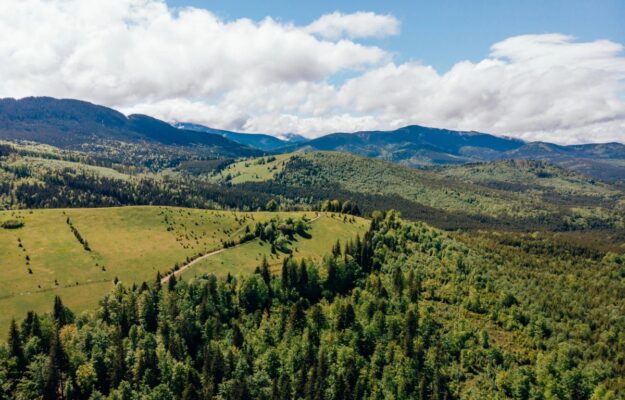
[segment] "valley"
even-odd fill
[[[625,191],[619,170],[621,145],[559,146],[524,142],[480,133],[407,127],[395,132],[363,132],[331,135],[309,141],[293,136],[286,140],[213,129],[187,123],[174,126],[147,116],[123,114],[84,102],[36,99],[0,102],[0,265],[0,332],[7,344],[0,344],[0,399],[37,398],[45,386],[86,399],[159,398],[293,398],[302,387],[308,398],[345,398],[330,393],[354,393],[354,398],[543,399],[619,399],[624,395],[625,313]]]

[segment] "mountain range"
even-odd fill
[[[312,140],[293,134],[285,135],[281,138],[267,134],[240,133],[183,122],[172,124],[141,114],[125,115],[113,109],[78,100],[43,97],[29,97],[21,99],[0,99],[0,139],[36,141],[64,148],[74,148],[92,144],[97,140],[153,144],[193,150],[196,156],[206,149],[210,149],[211,157],[241,157],[256,156],[268,152],[276,154],[297,151],[340,151],[414,167],[485,162],[506,159],[533,159],[546,161],[599,179],[616,181],[625,180],[625,145],[618,143],[572,145],[567,146],[541,142],[530,142],[478,132],[464,132],[413,125],[390,131],[369,131],[332,133]]]
[[[224,154],[236,156],[252,156],[262,154],[259,150],[225,138],[221,135],[176,128],[168,123],[146,115],[134,114],[127,116],[110,108],[72,99],[56,99],[48,97],[29,97],[17,100],[10,98],[0,99],[0,139],[13,140],[25,140],[43,143],[63,148],[76,148],[86,145],[91,145],[99,141],[112,142],[145,143],[184,147],[203,147],[212,149]]]
[[[207,127],[202,125],[191,123],[180,122],[172,124],[176,128],[219,135],[225,138],[235,142],[266,151],[274,151],[292,144],[305,142],[308,140],[302,136],[290,134],[283,139],[267,134],[241,133]]]
[[[567,146],[541,142],[527,142],[517,139],[495,136],[487,133],[454,131],[413,125],[404,127],[393,131],[366,131],[351,133],[334,133],[301,144],[288,146],[282,151],[307,151],[311,150],[340,151],[415,167],[420,167],[443,164],[460,164],[510,159],[533,159],[546,161],[604,180],[625,180],[625,145],[617,143],[571,145]]]

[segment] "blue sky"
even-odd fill
[[[488,0],[392,1],[352,0],[339,2],[326,0],[310,1],[269,0],[259,1],[193,0],[166,0],[171,7],[191,6],[208,9],[224,19],[250,18],[256,20],[269,16],[275,19],[300,25],[308,24],[322,15],[336,11],[347,13],[362,11],[371,11],[381,14],[392,14],[401,21],[401,31],[399,35],[369,41],[394,53],[397,61],[416,60],[431,65],[440,72],[444,72],[457,62],[463,60],[479,61],[488,55],[490,46],[508,37],[525,34],[560,33],[574,36],[581,41],[591,41],[599,39],[608,39],[621,43],[625,42],[625,0],[603,0],[599,1],[579,0],[542,0],[502,1]]]
[[[113,0],[0,0],[0,36],[12,39],[0,41],[0,59],[12,61],[0,64],[0,97],[49,96],[82,99],[118,109],[126,114],[143,113],[172,122],[193,122],[220,129],[275,134],[296,133],[311,137],[339,131],[390,130],[413,124],[568,144],[625,140],[625,0],[587,1],[488,1],[478,0],[446,1],[337,1]]]

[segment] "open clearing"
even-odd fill
[[[24,226],[17,229],[0,229],[0,309],[4,310],[0,317],[0,332],[5,333],[12,317],[21,318],[29,310],[44,312],[51,310],[53,297],[58,294],[69,307],[76,312],[95,308],[99,299],[112,287],[115,278],[128,285],[154,279],[158,270],[163,274],[177,264],[184,264],[187,258],[217,250],[223,247],[223,241],[238,238],[248,225],[252,229],[256,223],[276,218],[306,218],[312,220],[309,239],[297,236],[290,246],[295,257],[311,257],[326,253],[338,237],[342,242],[366,231],[368,224],[365,219],[313,212],[242,212],[188,209],[184,208],[139,206],[113,208],[0,211],[0,221],[15,220],[23,221]],[[271,254],[269,245],[256,239],[243,245],[229,248],[213,257],[205,258],[181,273],[186,280],[203,273],[227,274],[249,273],[257,266],[265,253],[273,268],[280,263],[284,254]],[[88,245],[90,252],[81,244],[72,227]]]
[[[285,164],[294,154],[290,153],[267,157],[268,156],[244,160],[233,163],[220,172],[219,177],[222,180],[229,176],[231,183],[236,184],[247,182],[258,182],[270,180],[278,173],[282,170]]]

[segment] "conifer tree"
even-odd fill
[[[173,290],[174,292],[177,283],[177,279],[175,274],[171,274],[167,282],[168,291],[172,292]]]
[[[263,279],[268,286],[270,284],[271,276],[269,268],[269,264],[265,255],[264,254],[260,270],[260,274]]]
[[[43,395],[43,400],[54,400],[62,398],[63,388],[62,373],[68,369],[68,361],[60,341],[58,329],[55,329],[52,337],[48,359],[48,369],[46,374]]]
[[[21,371],[25,366],[25,361],[22,344],[22,341],[15,319],[12,319],[10,325],[7,343],[10,357],[15,358],[16,362],[16,368]]]

